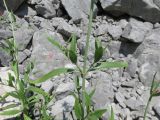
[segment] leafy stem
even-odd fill
[[[87,65],[87,59],[89,48],[89,43],[91,34],[92,26],[93,14],[94,4],[94,0],[91,0],[91,4],[89,18],[88,31],[87,30],[86,44],[84,58],[83,72],[82,81],[82,101],[83,111],[85,111],[85,80]],[[84,117],[86,116],[84,115],[83,114],[83,119],[86,119]]]

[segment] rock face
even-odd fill
[[[9,9],[13,11],[17,10],[17,8],[26,0],[11,0],[13,1],[9,0],[6,0],[6,3]],[[0,1],[0,7],[2,5],[4,8],[3,0]]]
[[[148,33],[152,30],[153,26],[152,24],[148,22],[144,22],[144,23],[139,21],[135,19],[130,19],[130,21],[125,28],[123,32],[122,37],[126,38],[127,39],[132,42],[136,43],[140,43],[143,42],[144,39],[147,34]]]
[[[64,54],[57,48],[50,43],[47,39],[47,37],[51,36],[52,37],[62,44],[64,44],[63,38],[60,34],[49,31],[44,30],[40,30],[35,33],[33,37],[33,49],[31,57],[32,60],[35,60],[36,64],[35,69],[35,71],[39,72],[37,74],[38,76],[46,73],[52,70],[57,67],[64,67],[67,62],[67,60]],[[46,68],[48,69],[43,69]]]
[[[62,4],[69,15],[73,20],[74,21],[81,20],[83,18],[87,18],[87,17],[89,13],[90,5],[90,1],[92,0],[68,0],[70,1],[66,0],[61,0]],[[96,8],[95,11],[93,12],[96,12]]]
[[[100,0],[101,4],[101,5],[105,11],[113,13],[117,16],[117,15],[121,15],[125,13],[130,14],[128,15],[139,17],[147,21],[154,22],[159,22],[160,20],[160,2],[157,0]]]

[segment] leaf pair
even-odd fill
[[[102,42],[97,38],[96,37],[95,44],[95,52],[94,59],[94,63],[96,63],[103,57],[104,49],[102,46]]]
[[[72,34],[71,41],[69,47],[69,49],[65,48],[57,42],[57,41],[50,37],[48,37],[49,42],[51,43],[58,48],[70,59],[72,63],[76,64],[77,62],[77,42],[75,34]]]

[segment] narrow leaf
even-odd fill
[[[30,117],[25,114],[24,115],[24,120],[32,120]]]
[[[67,73],[73,71],[73,69],[63,68],[57,68],[59,69],[55,69],[41,77],[41,78],[34,80],[29,80],[29,83],[34,84],[36,84],[44,82],[49,79],[59,75],[62,74]]]
[[[126,67],[129,65],[125,62],[120,61],[116,61],[114,62],[102,62],[95,67],[95,69],[99,69],[99,70],[103,69],[116,68],[121,68]]]
[[[49,97],[49,94],[47,93],[43,90],[37,87],[31,86],[26,90],[30,91],[35,92],[39,94],[43,95],[43,97]]]
[[[92,113],[91,112],[91,116],[96,116],[97,118],[101,118],[103,114],[108,110],[106,109],[100,109],[102,110],[97,110]]]
[[[58,43],[57,41],[50,37],[48,37],[48,41],[58,48],[63,52],[65,52],[65,48]]]
[[[109,119],[110,120],[115,120],[114,117],[114,112],[112,106],[111,108],[111,115]]]
[[[22,112],[19,110],[6,110],[8,111],[4,111],[0,112],[0,115],[5,116],[14,116],[20,114]]]
[[[98,62],[102,57],[103,55],[104,50],[103,47],[100,47],[96,49],[95,52],[94,59],[94,63]]]
[[[82,112],[81,105],[78,99],[75,100],[74,110],[75,114],[77,118],[77,119],[81,119],[82,117]]]

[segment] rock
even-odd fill
[[[145,107],[143,106],[145,106],[143,101],[140,99],[139,100],[134,97],[131,97],[131,98],[125,101],[124,103],[132,110],[138,110],[136,111],[141,110]]]
[[[111,102],[112,100],[113,102],[114,94],[112,86],[112,81],[111,81],[112,79],[110,75],[104,72],[99,72],[95,75],[97,76],[93,79],[93,84],[91,85],[96,86],[96,90],[94,96],[93,95],[93,100],[95,104],[96,107],[101,108],[105,106],[106,104]]]
[[[89,14],[90,4],[91,0],[69,0],[71,1],[65,0],[61,0],[62,4],[70,17],[74,20],[72,21],[78,21],[82,19],[86,19],[87,18]],[[95,13],[93,14],[96,14],[97,8],[95,8],[93,12]]]
[[[137,84],[138,80],[137,79],[133,79],[130,81],[126,81],[122,82],[121,86],[123,87],[130,88],[134,88]]]
[[[115,98],[121,106],[126,107],[125,103],[124,105],[125,98],[122,93],[118,92],[115,94]]]
[[[74,84],[75,83],[63,83],[61,84],[60,84],[56,90],[56,94],[59,94],[64,93],[68,91],[73,91],[75,87]]]
[[[70,36],[74,33],[77,37],[80,37],[81,32],[82,34],[82,29],[81,31],[78,27],[74,26],[72,26],[65,21],[64,19],[60,18],[53,18],[52,21],[54,27],[57,27],[57,32],[58,32],[65,36],[65,37],[69,37],[67,38],[72,37]]]
[[[19,9],[15,12],[16,15],[20,17],[32,17],[38,14],[37,13],[37,12],[30,7],[26,4],[22,4],[24,5],[21,5]]]
[[[118,54],[120,53],[121,43],[120,41],[111,41],[108,46],[110,57],[117,58],[121,55]]]
[[[133,1],[129,0],[131,1],[124,0],[118,1],[120,0],[100,0],[101,5],[103,9],[107,12],[109,12],[116,16],[122,15],[122,14],[126,13],[132,16],[135,16],[143,19],[147,21],[153,22],[156,23],[154,22],[159,22],[160,20],[160,4],[158,0],[151,1],[149,0],[145,1],[147,0],[135,0]]]
[[[54,87],[54,85],[53,87],[54,82],[50,80],[48,80],[46,81],[42,83],[41,82],[41,87],[44,91],[48,93],[48,92],[51,93]]]
[[[135,77],[136,71],[137,73],[138,65],[137,59],[133,58],[129,58],[128,64],[127,71],[131,77]]]
[[[108,29],[108,33],[115,39],[117,39],[115,40],[119,39],[122,34],[122,30],[121,26],[115,25],[109,25]]]
[[[38,74],[35,74],[36,77],[39,77],[45,74],[58,67],[64,67],[66,63],[67,64],[70,63],[67,59],[65,55],[56,47],[51,44],[47,39],[48,36],[52,37],[56,40],[62,45],[64,45],[65,44],[63,40],[63,38],[60,34],[53,32],[45,30],[41,30],[36,32],[35,31],[32,42],[33,40],[32,46],[33,44],[33,50],[31,56],[31,60],[35,60],[35,67],[33,71],[34,71]]]
[[[51,0],[44,0],[40,1],[35,1],[34,3],[34,1],[30,4],[36,4],[35,7],[35,8],[37,12],[37,14],[38,14],[46,18],[52,18],[56,16],[56,11],[59,7],[60,2],[58,1],[60,0],[53,0],[55,1]]]
[[[160,104],[158,103],[154,105],[153,108],[157,115],[160,117]]]
[[[0,29],[0,41],[3,40],[7,39],[12,37],[12,32],[8,30],[6,30]]]
[[[58,99],[68,95],[72,92],[74,91],[75,87],[74,83],[72,82],[73,83],[67,82],[69,83],[63,83],[59,85],[55,92],[56,94],[56,98],[58,98]]]
[[[107,24],[102,24],[98,26],[99,27],[95,30],[95,34],[93,35],[98,36],[103,35],[108,33],[108,24],[106,23]]]
[[[54,117],[60,114],[62,114],[62,115],[68,112],[71,112],[73,108],[75,100],[73,96],[68,96],[64,98],[63,99],[56,102],[51,108],[51,115]]]
[[[16,43],[18,47],[19,50],[23,50],[26,49],[27,46],[30,42],[33,36],[34,32],[35,31],[31,28],[22,27],[20,28],[16,31],[15,32]]]
[[[128,23],[123,32],[122,37],[128,40],[129,41],[136,43],[140,43],[143,42],[144,39],[147,34],[152,30],[153,26],[151,23],[147,22],[141,22],[137,20],[132,18],[133,19],[130,19],[129,23]]]
[[[26,0],[15,0],[9,1],[11,0],[6,0],[6,2],[8,9],[13,11],[17,10],[17,8]],[[3,0],[1,0],[0,2],[0,6],[1,4],[4,8]]]

